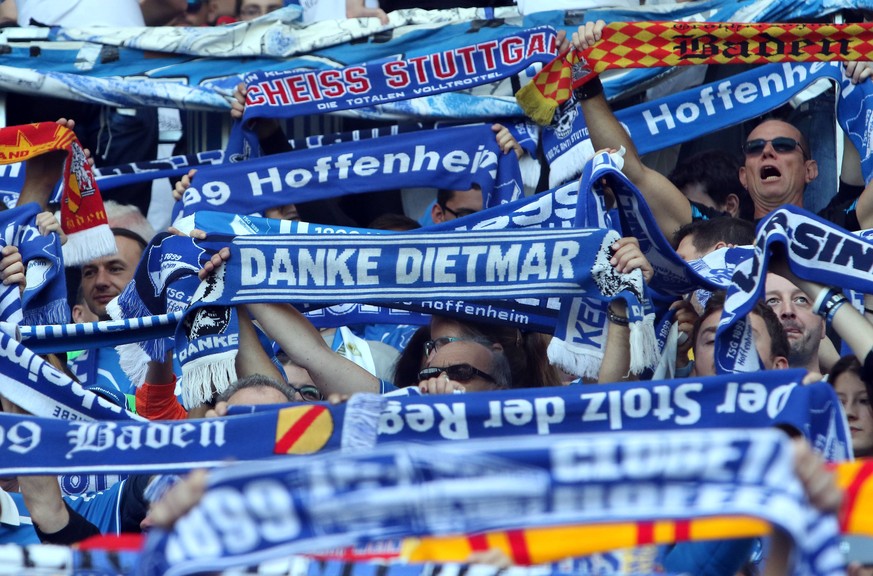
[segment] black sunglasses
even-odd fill
[[[314,385],[308,384],[302,385],[298,387],[289,383],[288,386],[298,394],[304,402],[311,402],[322,401],[324,398],[322,392]]]
[[[805,152],[800,142],[790,137],[778,137],[771,140],[759,139],[750,140],[744,143],[742,149],[745,155],[750,156],[758,156],[762,154],[768,143],[770,143],[776,152],[782,154],[793,152],[796,148],[800,148],[805,157]]]
[[[476,213],[476,211],[468,208],[462,208],[456,211],[450,208],[444,204],[439,204],[442,209],[450,213],[457,218],[461,218]]]
[[[425,380],[436,377],[445,372],[451,380],[463,383],[467,382],[478,376],[490,382],[494,382],[494,378],[488,374],[468,364],[465,363],[453,365],[446,367],[429,367],[422,369],[419,373],[419,380]]]

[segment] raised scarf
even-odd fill
[[[811,83],[823,78],[833,79],[840,88],[837,100],[837,121],[861,153],[862,171],[869,179],[873,173],[873,155],[866,154],[867,146],[865,111],[869,108],[867,96],[873,93],[873,85],[866,83],[854,84],[845,76],[843,64],[839,62],[821,63],[801,63],[785,62],[780,64],[767,64],[722,80],[688,89],[668,96],[616,111],[615,115],[625,127],[641,155],[693,140],[726,127],[761,116],[785,103]],[[543,150],[550,167],[550,185],[555,186],[577,176],[583,166],[594,154],[584,117],[577,103],[573,99],[562,105],[554,123],[543,128],[542,136]]]
[[[0,246],[17,246],[26,269],[26,289],[20,293],[18,285],[3,285],[0,289],[0,320],[16,324],[25,323],[29,325],[38,324],[69,323],[69,308],[66,301],[66,282],[64,273],[61,246],[58,234],[52,232],[45,236],[41,234],[36,224],[36,216],[41,210],[37,204],[30,203],[25,205],[0,212]]]
[[[830,24],[794,24],[707,22],[614,22],[604,27],[602,39],[584,51],[572,48],[552,61],[516,94],[516,99],[527,115],[541,125],[550,124],[557,108],[571,98],[572,91],[607,69],[642,68],[706,64],[746,64],[791,61],[797,62],[870,60],[873,56],[873,37],[870,23]]]
[[[67,266],[79,265],[95,258],[115,253],[116,249],[114,238],[109,228],[101,196],[91,169],[80,144],[72,131],[55,123],[41,123],[7,127],[0,129],[0,165],[21,162],[48,152],[61,151],[66,153],[63,169],[61,207],[61,225],[68,238],[63,248],[64,261]]]
[[[638,520],[686,519],[713,514],[761,518],[785,530],[795,543],[795,574],[843,574],[844,566],[838,551],[838,520],[811,507],[794,472],[792,448],[784,432],[773,430],[737,431],[711,430],[706,436],[675,432],[652,435],[617,434],[569,436],[560,440],[530,437],[498,441],[433,444],[423,451],[419,445],[396,444],[370,453],[280,460],[229,467],[213,472],[204,498],[168,532],[151,532],[144,553],[149,566],[170,576],[252,563],[327,546],[350,545],[387,538],[475,533],[565,525]],[[227,509],[234,510],[233,522],[227,522]]]
[[[398,135],[291,152],[201,168],[175,209],[174,217],[191,214],[203,209],[241,214],[247,214],[290,203],[321,199],[349,194],[384,190],[387,186],[395,188],[436,186],[458,190],[469,190],[474,183],[481,187],[486,207],[521,198],[522,188],[518,159],[514,154],[505,154],[499,149],[490,126],[474,125]]]
[[[382,396],[356,393],[346,404],[311,403],[231,408],[230,417],[205,421],[174,421],[158,422],[122,420],[117,415],[102,421],[58,420],[51,409],[41,411],[45,418],[2,415],[4,430],[20,422],[19,430],[29,430],[25,450],[16,450],[14,445],[0,445],[0,474],[115,473],[181,472],[231,459],[248,462],[278,454],[292,455],[369,450],[376,446],[398,442],[485,441],[502,437],[549,436],[554,439],[579,432],[602,433],[682,431],[691,438],[710,428],[765,428],[780,426],[798,430],[831,462],[849,459],[849,437],[834,390],[825,381],[803,387],[800,369],[647,383],[627,383],[516,390],[437,396]]]
[[[236,237],[231,245],[231,259],[197,289],[189,314],[202,307],[228,306],[249,302],[314,302],[333,303],[354,302],[383,303],[430,300],[449,294],[467,300],[500,300],[531,297],[585,295],[593,300],[608,301],[619,296],[642,310],[638,299],[643,292],[642,278],[616,273],[608,261],[608,249],[618,236],[614,231],[577,229],[563,231],[533,230],[480,231],[475,234],[461,232],[419,233],[361,236],[317,235]],[[197,332],[197,323],[176,333],[177,354],[182,362],[187,385],[204,392],[210,380],[205,373],[199,376],[197,365],[213,370],[222,363],[209,360],[210,355],[230,347],[220,336],[226,329],[216,311],[206,318],[210,326],[207,338],[188,338],[184,332]],[[587,323],[603,319],[587,320],[582,314],[584,308],[576,304],[561,309],[554,335],[572,340]],[[638,326],[649,335],[632,354],[632,362],[654,363],[655,359],[653,326]],[[232,356],[224,356],[223,363],[232,365]]]

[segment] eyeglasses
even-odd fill
[[[780,154],[786,154],[792,152],[797,148],[800,148],[802,154],[806,154],[800,142],[790,137],[778,137],[771,140],[759,139],[750,140],[744,143],[742,149],[745,155],[750,156],[758,156],[762,154],[768,143],[770,143],[775,151]]]
[[[419,380],[425,380],[437,377],[442,373],[446,373],[451,381],[452,380],[463,383],[467,382],[478,376],[490,382],[495,382],[494,378],[488,374],[468,364],[465,363],[453,365],[446,367],[430,367],[422,369],[419,373]]]
[[[468,208],[461,208],[456,211],[443,204],[439,204],[442,209],[450,213],[456,218],[461,218],[476,213],[476,210]]]
[[[451,342],[464,341],[464,338],[456,337],[441,337],[436,339],[431,340],[424,342],[424,349],[425,357],[428,357],[443,346]]]
[[[305,402],[315,402],[324,400],[323,394],[315,385],[305,384],[298,387],[289,383],[288,387],[295,391],[301,398]]]

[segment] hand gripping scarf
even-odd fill
[[[67,266],[79,265],[95,258],[115,253],[116,249],[114,238],[109,228],[100,193],[84,152],[72,131],[55,123],[40,123],[0,128],[0,165],[24,161],[42,154],[55,151],[64,151],[67,155],[63,168],[61,210],[61,226],[69,238],[63,248],[64,261]]]
[[[873,58],[873,37],[870,23],[834,24],[792,24],[700,22],[614,22],[604,27],[602,39],[585,51],[572,49],[560,55],[543,69],[534,79],[516,94],[516,99],[527,115],[542,126],[550,123],[557,108],[571,98],[572,91],[607,69],[644,68],[682,65],[760,63],[791,61],[799,62],[868,60]]]
[[[18,247],[26,272],[26,289],[20,293],[18,285],[0,286],[0,319],[15,324],[25,323],[30,325],[39,324],[65,323],[69,321],[69,307],[66,301],[67,295],[60,240],[58,234],[53,232],[46,235],[41,234],[36,223],[36,216],[41,210],[37,204],[30,203],[0,213],[0,245],[5,246],[9,245]]]

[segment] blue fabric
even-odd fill
[[[174,218],[206,210],[247,214],[290,203],[322,199],[351,194],[384,190],[387,185],[393,188],[419,187],[423,186],[467,190],[475,182],[482,188],[486,206],[494,206],[521,198],[522,188],[518,159],[514,154],[502,154],[489,125],[474,125],[448,128],[337,144],[327,147],[296,151],[201,168],[180,202],[174,206]]]
[[[311,451],[330,451],[350,448],[345,442],[354,435],[369,438],[366,447],[399,441],[486,440],[502,436],[548,435],[556,439],[578,432],[611,432],[684,430],[689,437],[701,436],[688,431],[718,428],[789,427],[800,431],[825,458],[836,462],[849,458],[848,435],[834,389],[824,381],[806,386],[798,384],[805,373],[799,369],[751,374],[639,383],[510,390],[484,393],[418,397],[411,399],[359,394],[351,398],[372,403],[363,409],[351,404],[313,403],[305,406],[324,413],[324,423],[330,427]],[[233,459],[246,461],[274,455],[278,423],[284,408],[299,411],[300,405],[239,407],[233,414],[247,414],[238,418],[158,422],[124,421],[85,422],[0,414],[0,424],[10,437],[22,437],[22,442],[0,445],[0,474],[82,474],[111,471],[115,473],[184,471]],[[389,383],[381,383],[382,390],[390,393]],[[358,434],[361,429],[373,431],[369,436]]]
[[[113,390],[123,395],[136,393],[136,386],[132,384],[120,366],[120,355],[113,346],[85,351],[74,359],[68,366],[84,388],[101,392],[106,391],[117,402],[117,394],[113,394]],[[121,405],[126,405],[123,401]]]
[[[793,470],[793,454],[788,437],[776,430],[736,431],[712,430],[708,435],[688,435],[684,430],[652,435],[613,434],[569,436],[564,443],[541,437],[509,438],[498,441],[432,444],[424,451],[419,444],[396,444],[372,452],[336,454],[296,459],[285,458],[215,470],[203,499],[171,532],[151,531],[146,545],[143,575],[163,572],[171,576],[247,564],[312,549],[329,536],[332,546],[349,546],[407,536],[465,534],[530,527],[608,521],[695,518],[710,512],[758,516],[786,530],[795,543],[794,574],[840,575],[845,567],[831,560],[839,557],[837,519],[823,514],[810,505]],[[231,502],[237,512],[232,530],[211,520]],[[270,518],[269,526],[288,527],[281,534],[272,529],[263,535],[261,518]],[[720,496],[706,504],[694,497],[715,489]],[[681,445],[685,458],[663,458]],[[269,509],[257,505],[264,502],[269,493]],[[202,544],[205,539],[214,544],[207,551]],[[663,497],[666,489],[674,498]]]
[[[692,574],[696,576],[733,576],[749,560],[757,542],[755,538],[742,539],[676,543],[663,558],[663,566],[668,572]]]

